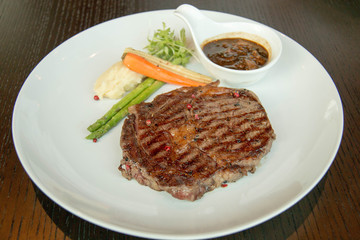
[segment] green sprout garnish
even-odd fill
[[[145,47],[151,55],[153,55],[177,65],[186,65],[189,61],[192,55],[192,51],[185,46],[186,42],[185,30],[183,27],[180,31],[178,39],[175,35],[175,32],[168,28],[167,28],[165,23],[163,23],[163,29],[158,29],[154,34],[152,39],[148,38],[149,44]]]

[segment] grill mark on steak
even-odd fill
[[[202,142],[205,134],[211,139],[222,139],[222,141],[218,141],[218,144],[223,144],[221,145],[227,146],[236,140],[243,143],[250,139],[254,142],[264,138],[264,134],[271,130],[268,128],[264,128],[264,122],[267,118],[263,116],[256,118],[250,117],[252,119],[250,123],[249,117],[251,114],[244,114],[240,116],[233,116],[231,120],[233,124],[233,134],[229,136],[225,136],[228,132],[229,126],[224,124],[224,118],[219,119],[221,120],[214,121],[209,124],[205,123],[204,124],[208,125],[203,128],[204,132],[202,135],[199,135],[199,142],[201,142],[200,148],[205,151],[207,151],[211,148],[213,148],[215,143],[212,141]],[[238,152],[244,151],[244,148],[240,148]],[[258,145],[259,148],[263,147],[263,145]],[[253,112],[258,113],[259,111]]]
[[[160,191],[166,191],[177,198],[193,201],[202,197],[204,193],[218,187],[225,181],[230,182],[235,181],[250,172],[254,172],[261,158],[270,151],[275,135],[265,111],[256,95],[248,90],[217,87],[218,82],[202,87],[190,87],[182,88],[157,96],[152,103],[142,103],[129,108],[129,116],[124,123],[120,143],[123,150],[123,157],[119,169],[127,179],[135,178],[139,183]],[[146,124],[147,120],[151,120],[151,124]]]

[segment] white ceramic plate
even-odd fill
[[[14,108],[12,128],[15,147],[25,170],[38,187],[54,201],[75,215],[106,228],[124,233],[148,238],[197,239],[225,235],[252,227],[273,217],[287,209],[301,199],[316,185],[326,172],[334,159],[341,140],[343,127],[343,111],[339,95],[330,76],[317,60],[299,44],[279,33],[283,44],[283,53],[277,65],[264,80],[249,88],[259,96],[268,114],[277,135],[272,149],[255,174],[245,177],[225,188],[216,189],[195,202],[180,201],[163,192],[158,192],[123,178],[117,168],[122,155],[119,145],[121,124],[95,143],[84,138],[88,133],[86,128],[114,104],[113,100],[94,101],[92,87],[97,77],[120,58],[125,47],[143,48],[147,43],[146,39],[164,22],[176,31],[185,26],[181,20],[174,16],[171,9],[137,14],[116,19],[93,27],[73,37],[59,46],[43,59],[28,77],[19,94]],[[222,13],[205,11],[208,16],[218,21],[250,21],[240,17]],[[204,69],[194,61],[188,67],[204,73]],[[176,86],[166,85],[158,93],[171,90]]]

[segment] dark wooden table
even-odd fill
[[[333,79],[342,99],[345,117],[343,139],[337,155],[329,171],[316,187],[305,197],[295,205],[280,215],[264,223],[242,232],[218,239],[360,239],[360,45],[360,1],[354,0],[231,0],[166,1],[162,0],[73,0],[52,1],[44,0],[31,1],[21,0],[0,0],[0,102],[1,106],[0,191],[0,239],[138,239],[138,238],[107,230],[79,218],[68,212],[44,195],[32,182],[24,171],[15,151],[11,131],[11,121],[13,108],[18,93],[26,78],[39,61],[58,45],[81,31],[104,21],[139,12],[162,9],[173,9],[185,2],[192,4],[201,9],[214,10],[233,14],[249,18],[273,27],[296,41],[307,49],[322,63]]]

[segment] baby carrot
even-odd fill
[[[161,81],[173,84],[176,84],[184,86],[202,86],[206,84],[204,83],[198,82],[172,72],[159,67],[151,63],[144,58],[132,53],[128,53],[124,56],[123,62],[130,70],[155,79]]]

